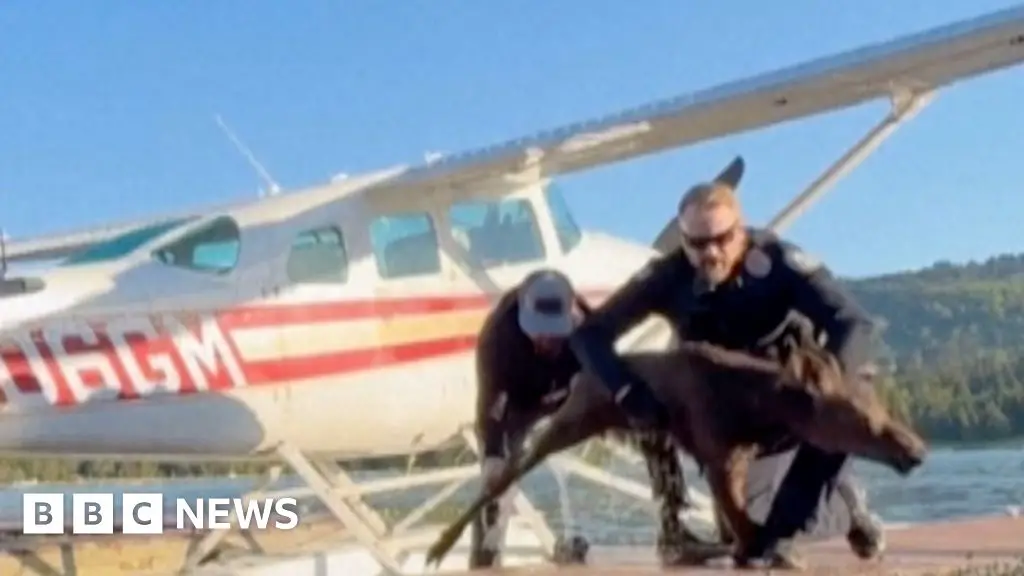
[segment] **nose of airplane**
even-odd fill
[[[15,326],[38,315],[40,300],[38,296],[45,290],[45,282],[39,277],[13,277],[0,280],[0,329]]]
[[[87,284],[70,279],[65,281],[47,274],[5,278],[0,281],[0,329],[4,330],[16,327],[32,320],[47,316],[75,305],[81,298],[81,294],[85,292]]]

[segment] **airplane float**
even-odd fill
[[[677,240],[670,221],[652,248],[579,228],[550,178],[888,97],[892,111],[769,224],[781,228],[930,100],[936,89],[1019,63],[1024,59],[1024,10],[1021,6],[903,38],[459,155],[436,158],[416,167],[398,167],[232,206],[55,237],[6,242],[4,264],[61,258],[59,265],[35,274],[0,280],[0,452],[10,455],[183,459],[266,457],[286,462],[382,566],[399,572],[403,544],[360,499],[360,495],[429,482],[464,482],[475,467],[357,486],[336,463],[355,458],[420,453],[470,439],[474,390],[471,367],[474,336],[495,294],[540,266],[554,266],[568,273],[583,291],[597,297],[613,289],[657,252],[671,249]],[[625,337],[623,347],[653,342],[665,332],[652,320]],[[579,465],[572,469],[609,485],[615,482]],[[648,490],[631,490],[646,499]]]

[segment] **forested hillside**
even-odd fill
[[[939,440],[992,440],[1024,435],[1024,255],[1002,255],[983,262],[963,265],[940,263],[919,271],[848,281],[851,290],[868,310],[881,318],[882,352],[893,373],[888,391],[892,400],[912,418],[933,438]]]

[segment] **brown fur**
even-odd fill
[[[746,469],[766,438],[776,438],[783,432],[827,450],[848,453],[881,462],[906,475],[922,462],[926,449],[923,440],[907,426],[893,419],[869,386],[846,384],[834,358],[804,338],[787,338],[776,361],[729,350],[706,343],[684,342],[672,351],[624,354],[623,359],[635,374],[647,383],[672,416],[669,434],[706,470],[708,483],[735,542],[734,553],[742,556],[754,537],[757,527],[744,512]],[[629,429],[629,424],[605,387],[593,376],[582,374],[575,379],[570,396],[536,438],[530,450],[509,467],[493,489],[481,495],[459,519],[449,525],[428,552],[427,563],[440,562],[478,511],[548,456],[604,432]]]

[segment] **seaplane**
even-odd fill
[[[780,230],[947,86],[1024,62],[1024,5],[902,38],[476,150],[332,181],[321,186],[266,196],[249,202],[57,236],[4,242],[3,265],[60,259],[56,265],[31,274],[6,274],[0,282],[0,452],[11,455],[172,459],[271,458],[288,465],[385,570],[401,573],[408,542],[383,525],[361,496],[427,482],[466,481],[475,467],[425,473],[421,479],[358,484],[343,469],[351,459],[416,454],[474,440],[469,432],[475,397],[472,364],[475,335],[494,297],[541,265],[562,269],[587,294],[599,300],[657,254],[677,246],[671,219],[650,247],[580,228],[553,181],[554,177],[887,98],[892,110],[767,225]],[[666,329],[653,319],[624,337],[619,346],[663,345]],[[600,471],[573,469],[600,482]]]

